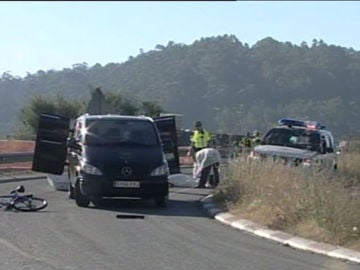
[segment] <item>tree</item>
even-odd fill
[[[143,113],[143,114],[148,116],[153,117],[159,116],[162,111],[163,113],[163,110],[161,106],[156,102],[152,101],[144,101],[143,103],[142,101],[142,106],[141,110]]]
[[[69,118],[75,118],[84,112],[84,105],[81,101],[65,99],[64,97],[59,95],[55,98],[46,98],[40,95],[33,97],[28,105],[20,111],[19,118],[22,124],[17,131],[17,136],[21,137],[25,134],[31,138],[37,133],[40,113],[44,113],[59,114]]]
[[[111,92],[106,94],[105,99],[106,103],[109,105],[109,109],[110,113],[116,114],[129,115],[137,115],[139,111],[139,107],[137,105],[135,100],[125,99],[121,93],[117,92]]]

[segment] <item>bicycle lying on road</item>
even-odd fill
[[[15,190],[11,191],[9,195],[0,195],[0,209],[3,205],[5,208],[5,210],[10,210],[14,209],[19,211],[28,212],[32,212],[41,210],[47,207],[48,204],[47,201],[41,198],[35,197],[31,194],[21,195],[18,193],[24,193],[25,189],[23,185],[19,185]]]

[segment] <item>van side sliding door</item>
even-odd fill
[[[153,118],[157,126],[160,133],[161,141],[162,139],[163,149],[169,166],[170,174],[180,173],[180,166],[178,150],[177,135],[176,124],[174,116],[162,116]]]
[[[39,118],[39,125],[35,145],[32,167],[33,171],[41,172],[59,175],[63,174],[67,153],[67,140],[69,133],[69,127],[70,121],[68,118],[58,115],[42,113]]]

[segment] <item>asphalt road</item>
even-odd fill
[[[45,179],[24,181],[0,183],[0,193],[5,194],[18,184],[23,184],[28,191],[48,200],[49,206],[41,212],[27,213],[0,210],[0,269],[13,270],[33,269],[40,270],[98,270],[129,269],[160,270],[164,269],[179,270],[226,270],[267,270],[271,269],[308,270],[330,269],[335,270],[348,270],[359,269],[359,265],[283,246],[271,241],[236,230],[209,218],[198,200],[211,193],[211,189],[171,188],[169,207],[165,209],[157,209],[152,201],[129,200],[109,200],[102,209],[77,207],[74,201],[67,198],[67,193],[54,190]]]

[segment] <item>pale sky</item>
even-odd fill
[[[184,1],[144,1],[140,2],[122,1],[33,1],[15,2],[1,1],[0,6],[0,53],[0,76],[7,71],[13,76],[26,76],[27,72],[33,74],[40,70],[61,70],[65,68],[72,68],[72,65],[85,62],[90,67],[98,63],[102,65],[125,62],[131,56],[137,56],[141,48],[146,52],[154,49],[157,44],[166,46],[171,41],[188,45],[202,38],[228,34],[233,34],[242,42],[251,46],[263,38],[271,37],[280,42],[290,42],[297,45],[304,41],[311,45],[313,39],[322,39],[325,43],[360,50],[360,1],[239,1],[235,2],[207,1],[190,2]]]

